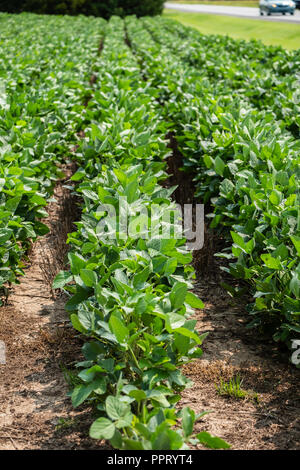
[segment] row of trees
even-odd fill
[[[0,11],[12,13],[31,12],[42,14],[61,14],[76,15],[81,14],[97,16],[108,18],[113,15],[117,15],[121,16],[134,14],[139,17],[147,15],[151,16],[162,13],[164,0],[95,0],[8,0],[0,0]]]

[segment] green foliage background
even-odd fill
[[[108,18],[113,15],[117,15],[121,16],[134,14],[138,17],[148,15],[152,16],[162,13],[164,0],[149,0],[145,1],[139,0],[108,0],[104,1],[76,0],[11,0],[8,2],[5,0],[0,0],[0,11],[10,12],[8,13],[32,12],[40,14],[63,14],[74,15],[81,14],[97,16]]]

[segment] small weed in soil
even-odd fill
[[[217,391],[219,395],[224,396],[232,397],[236,399],[243,399],[250,398],[254,400],[258,404],[259,400],[257,393],[243,389],[242,384],[243,381],[238,374],[237,376],[232,377],[228,382],[224,381],[221,377],[219,385],[215,385]]]

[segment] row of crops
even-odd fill
[[[75,233],[70,234],[69,239],[72,249],[69,253],[70,272],[60,272],[54,283],[55,288],[73,282],[65,288],[73,294],[66,306],[71,315],[72,325],[88,339],[83,349],[85,360],[77,364],[79,384],[73,390],[72,401],[75,408],[87,400],[96,407],[101,416],[91,425],[90,436],[96,439],[107,439],[115,448],[130,449],[172,449],[187,448],[190,442],[202,442],[215,447],[229,447],[224,441],[204,433],[193,436],[193,424],[198,416],[188,407],[178,415],[174,405],[180,400],[180,393],[189,383],[179,368],[192,359],[201,356],[202,351],[199,347],[205,335],[200,336],[195,330],[196,320],[190,320],[194,307],[202,308],[202,302],[188,290],[192,288],[193,269],[189,266],[193,256],[184,249],[184,240],[134,237],[123,237],[119,226],[115,238],[108,239],[99,223],[105,203],[112,205],[120,218],[121,202],[125,197],[129,216],[129,224],[147,225],[149,208],[155,203],[157,219],[169,220],[165,213],[177,210],[169,195],[174,191],[163,187],[158,183],[166,177],[164,160],[169,152],[164,136],[168,130],[162,115],[162,108],[157,99],[157,90],[141,79],[141,70],[137,60],[124,41],[124,24],[119,18],[113,18],[106,27],[104,46],[93,72],[98,77],[95,92],[88,104],[88,113],[91,125],[85,128],[85,138],[78,153],[82,158],[81,165],[71,179],[80,182],[78,189],[84,200],[82,218]],[[172,429],[178,422],[182,417],[182,432]]]
[[[44,17],[23,15],[1,15],[0,180],[0,288],[23,274],[24,257],[30,241],[48,230],[40,220],[45,214],[45,206],[51,198],[55,182],[61,175],[60,167],[68,159],[76,160],[77,170],[71,178],[81,199],[82,215],[75,232],[69,234],[68,270],[59,273],[52,285],[70,294],[65,308],[70,312],[72,324],[85,340],[82,360],[76,364],[76,373],[72,373],[72,403],[76,407],[85,403],[93,408],[98,417],[91,426],[90,435],[96,439],[107,439],[115,449],[183,449],[200,443],[213,448],[227,448],[226,442],[205,432],[194,432],[194,424],[205,412],[197,416],[189,407],[178,412],[177,405],[181,392],[191,383],[180,371],[182,365],[202,355],[200,346],[205,336],[195,330],[194,309],[203,307],[203,303],[191,292],[195,275],[191,266],[192,256],[182,238],[147,237],[151,210],[155,205],[154,223],[164,220],[166,233],[172,233],[172,221],[177,209],[171,197],[174,189],[162,184],[167,177],[166,158],[171,154],[166,137],[171,130],[175,134],[183,159],[184,170],[194,174],[197,198],[211,207],[211,226],[226,238],[228,247],[220,256],[228,259],[226,270],[236,278],[246,281],[255,300],[250,307],[254,325],[264,327],[277,339],[289,344],[299,333],[299,308],[300,252],[298,183],[299,173],[299,77],[300,53],[218,37],[207,37],[166,19],[112,18],[109,22],[93,18]],[[122,233],[123,210],[129,217],[129,226],[139,227],[140,237]],[[108,208],[115,209],[111,219],[107,217]]]
[[[250,307],[254,326],[266,326],[276,340],[287,342],[299,334],[300,237],[299,202],[299,161],[300,139],[299,105],[300,53],[292,53],[289,58],[283,51],[226,39],[206,39],[206,54],[201,36],[196,50],[198,33],[180,25],[170,28],[170,21],[160,20],[161,25],[167,25],[165,30],[153,19],[145,21],[146,30],[138,23],[128,21],[128,31],[137,54],[141,57],[146,73],[153,78],[155,84],[161,91],[167,116],[171,116],[186,170],[191,170],[195,173],[196,195],[205,202],[210,202],[213,208],[211,227],[222,228],[223,235],[231,241],[229,247],[220,255],[230,261],[226,270],[236,278],[245,280],[251,284],[255,302]],[[178,56],[182,62],[178,65]]]
[[[105,21],[80,18],[47,18],[31,15],[12,16],[1,14],[0,19],[1,24],[0,75],[0,289],[8,282],[16,282],[18,276],[23,274],[24,257],[29,246],[29,240],[35,240],[37,236],[47,233],[48,227],[39,220],[48,215],[44,208],[53,192],[55,181],[62,175],[57,163],[63,160],[70,152],[71,143],[76,143],[76,132],[80,130],[84,119],[85,109],[82,96],[85,92],[85,84],[89,77],[91,66],[97,52],[97,44],[100,40],[99,26]]]

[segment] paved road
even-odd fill
[[[208,5],[186,4],[181,4],[166,2],[165,4],[165,8],[173,9],[185,12],[192,12],[232,16],[253,19],[259,19],[265,21],[278,21],[294,23],[300,23],[300,10],[295,10],[295,16],[287,15],[277,14],[269,16],[260,16],[258,8],[250,7],[242,7],[222,6]]]

